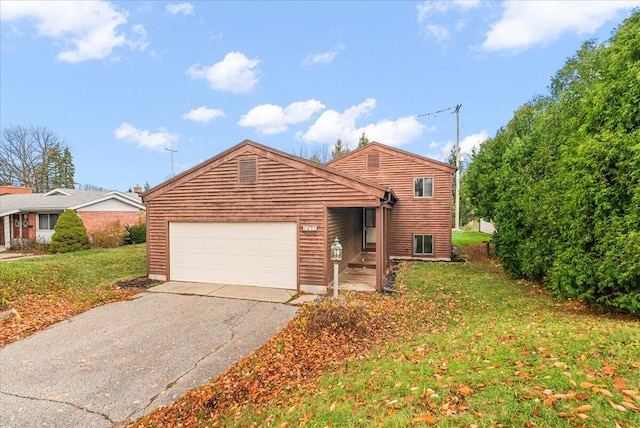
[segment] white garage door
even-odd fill
[[[253,222],[249,223],[220,222],[212,223],[193,223],[171,222],[170,227],[170,276],[172,280],[183,281],[247,285],[291,289],[297,289],[296,223]]]

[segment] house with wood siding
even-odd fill
[[[339,265],[340,272],[346,272],[365,253],[371,256],[375,288],[381,290],[385,274],[392,259],[451,260],[451,233],[452,175],[455,169],[449,165],[374,142],[326,165],[323,165],[246,140],[232,148],[153,188],[142,195],[147,208],[148,273],[151,279],[274,287],[322,294],[333,282],[333,265],[328,251],[335,237],[342,243],[344,256]]]

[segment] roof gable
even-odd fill
[[[58,188],[56,188],[43,195],[44,196],[46,197],[47,196],[59,195],[70,196],[70,193]]]
[[[330,161],[327,165],[337,167],[341,164],[348,163],[360,158],[373,150],[378,150],[389,154],[393,156],[402,157],[409,160],[447,172],[453,173],[456,169],[455,167],[446,163],[422,156],[402,150],[377,142],[370,142],[370,143],[346,154],[337,159]]]
[[[285,164],[291,167],[312,175],[326,179],[360,191],[374,195],[382,199],[390,191],[386,187],[342,171],[301,158],[260,144],[250,140],[245,140],[239,144],[180,174],[151,189],[143,194],[143,201],[150,201],[163,194],[241,155],[249,153]]]

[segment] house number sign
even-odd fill
[[[316,226],[302,226],[302,231],[305,232],[314,232],[318,230],[318,227]]]

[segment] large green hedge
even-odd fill
[[[505,269],[510,275],[544,281],[555,294],[613,307],[640,315],[640,11],[636,10],[618,29],[608,43],[600,44],[589,41],[571,58],[552,80],[549,94],[532,100],[518,110],[510,122],[480,148],[475,155],[464,179],[478,215],[494,220],[497,230],[494,238],[498,254]]]
[[[66,210],[61,214],[56,223],[49,250],[53,253],[63,253],[89,249],[89,241],[86,229],[82,221],[76,213],[72,210]]]

